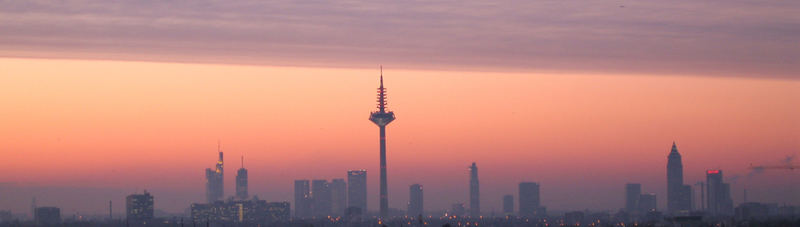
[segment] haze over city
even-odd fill
[[[137,1],[0,1],[0,141],[4,163],[0,168],[0,210],[30,215],[33,197],[38,205],[60,207],[61,216],[107,214],[110,200],[123,215],[127,195],[146,191],[154,195],[154,208],[170,214],[185,214],[193,203],[207,203],[207,168],[214,169],[219,149],[225,154],[224,199],[235,195],[236,169],[247,168],[249,194],[270,202],[289,202],[294,215],[295,180],[347,179],[348,170],[367,170],[367,212],[379,212],[379,135],[369,113],[376,111],[376,87],[386,86],[387,109],[397,118],[386,126],[388,208],[407,210],[411,184],[424,185],[424,211],[447,212],[457,203],[470,204],[470,167],[474,162],[479,170],[481,215],[503,214],[503,195],[517,195],[521,182],[538,182],[542,206],[555,213],[582,210],[616,212],[626,206],[626,183],[640,183],[642,193],[656,193],[658,211],[667,211],[667,158],[675,144],[681,155],[683,184],[692,186],[707,181],[708,170],[723,170],[734,207],[746,201],[800,206],[800,177],[796,169],[752,168],[762,166],[797,166],[800,147],[800,29],[800,3],[779,1],[760,2],[728,1],[663,3],[616,1],[575,2],[387,1],[318,1],[303,3],[288,1],[207,1],[185,2]],[[691,210],[700,205],[700,198],[692,197]]]

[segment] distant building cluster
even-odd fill
[[[50,225],[55,225],[61,223],[61,213],[60,208],[56,207],[38,207],[34,209],[34,219],[36,224],[45,226]]]
[[[294,186],[296,210],[294,216],[298,218],[309,218],[314,217],[319,218],[348,216],[357,217],[361,215],[362,211],[366,210],[366,171],[362,170],[350,170],[348,173],[349,188],[345,179],[338,178],[330,181],[324,180],[295,180]]]
[[[723,182],[722,170],[706,170],[706,182],[697,182],[700,187],[700,207],[693,206],[695,203],[692,187],[683,183],[683,167],[680,153],[678,152],[677,145],[673,142],[672,147],[668,156],[667,169],[667,215],[674,217],[712,217],[717,218],[726,217],[730,217],[734,215],[734,208],[730,191],[730,185]],[[653,193],[642,194],[641,184],[635,183],[630,183],[625,186],[625,203],[624,214],[618,214],[623,220],[636,221],[648,221],[657,220],[662,218],[663,214],[657,210],[656,195]]]
[[[236,192],[234,196],[226,200],[222,200],[224,193],[223,177],[224,167],[223,152],[218,147],[219,158],[214,169],[206,169],[206,186],[207,203],[195,203],[190,205],[190,217],[193,224],[201,223],[222,225],[231,224],[259,225],[268,223],[285,222],[289,221],[291,216],[291,207],[289,202],[269,202],[261,200],[256,197],[250,198],[248,190],[248,171],[244,167],[244,159],[242,156],[242,166],[237,172],[235,183]]]
[[[226,223],[233,224],[257,224],[289,221],[291,209],[289,202],[269,202],[257,199],[239,200],[217,201],[209,204],[191,204],[191,219],[193,223],[209,223],[222,224]]]
[[[224,199],[224,163],[222,149],[218,146],[218,160],[213,168],[205,169],[206,202],[190,204],[187,217],[156,217],[154,198],[146,189],[142,194],[131,194],[125,198],[125,219],[114,220],[110,201],[108,217],[103,219],[86,220],[81,216],[74,215],[65,221],[60,208],[49,206],[38,207],[34,197],[31,208],[32,218],[22,221],[10,211],[0,211],[0,224],[15,226],[176,226],[190,223],[194,226],[285,226],[507,226],[730,226],[736,225],[753,226],[800,226],[800,207],[766,203],[744,202],[735,208],[731,196],[731,186],[723,181],[723,171],[716,169],[706,171],[706,181],[695,184],[700,186],[699,200],[695,199],[692,186],[684,184],[682,157],[674,141],[667,157],[666,174],[666,212],[658,211],[657,194],[643,192],[641,183],[627,183],[624,188],[624,207],[617,212],[566,211],[549,213],[542,203],[540,182],[519,182],[516,201],[513,194],[502,195],[502,212],[488,215],[481,210],[481,202],[478,166],[474,161],[468,168],[468,197],[469,205],[457,202],[443,212],[426,212],[423,185],[414,183],[409,186],[409,198],[406,211],[388,208],[388,200],[386,158],[386,126],[395,119],[394,113],[386,109],[386,95],[381,72],[381,83],[378,89],[378,110],[370,113],[370,120],[379,127],[380,145],[380,166],[379,205],[377,215],[370,215],[367,205],[367,171],[363,169],[347,171],[346,178],[324,179],[298,179],[294,181],[294,209],[289,202],[269,202],[250,195],[248,188],[248,170],[244,168],[244,157],[235,177],[235,196]],[[701,206],[694,206],[698,200]]]

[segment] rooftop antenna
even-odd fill
[[[244,169],[243,160],[243,154],[241,157],[241,168]]]

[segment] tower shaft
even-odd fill
[[[388,217],[388,187],[387,178],[386,155],[386,133],[385,126],[379,126],[380,134],[380,213],[381,217]]]

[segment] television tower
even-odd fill
[[[380,217],[384,218],[388,217],[388,197],[387,180],[386,157],[386,134],[385,127],[395,119],[394,113],[391,111],[386,111],[386,90],[383,85],[382,67],[381,65],[380,86],[377,92],[378,111],[371,112],[369,119],[379,127],[380,135],[380,210]]]

